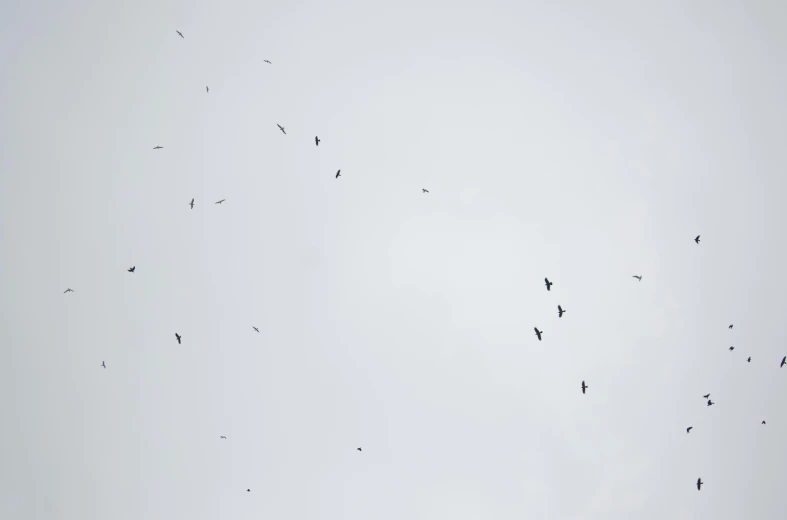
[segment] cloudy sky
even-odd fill
[[[783,519],[787,471],[787,369],[778,366],[787,349],[785,330],[784,169],[787,5],[777,1],[482,1],[94,2],[11,2],[0,8],[0,343],[4,360],[0,364],[0,517],[11,519],[523,519]]]

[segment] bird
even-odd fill
[[[258,328],[254,326],[253,325],[253,329],[257,332],[259,333],[260,332]]]
[[[640,282],[642,278],[642,276],[641,275],[634,275],[631,277],[637,278]]]
[[[707,406],[711,406],[716,403],[714,403],[709,399],[707,403]]]
[[[181,344],[181,336],[177,333],[175,333],[175,334],[178,344]]]
[[[361,452],[363,450],[361,449],[363,448],[359,447],[358,446],[357,451]]]
[[[763,420],[761,423],[763,425],[767,424],[765,423],[767,422]]]
[[[707,394],[703,396],[705,399],[709,399],[709,398],[711,394],[709,394],[711,393]]]
[[[131,266],[133,267],[130,267],[127,271],[131,273],[134,273],[135,271],[135,266]]]
[[[158,149],[162,149],[163,147],[159,145],[156,146],[152,149],[156,150]]]
[[[734,346],[730,346],[729,349],[729,351],[733,351],[734,350]]]
[[[285,128],[280,125],[277,123],[278,128],[286,135],[286,133]]]
[[[728,329],[733,329],[733,324],[730,324],[728,327]]]
[[[424,188],[422,188],[422,192],[425,193],[430,193],[429,190],[428,190]]]
[[[178,30],[176,30],[176,32],[179,36],[180,35],[181,38],[184,38],[183,34]]]
[[[565,309],[564,311],[560,305],[558,305],[559,318],[561,318],[564,312],[566,312]]]
[[[693,426],[688,426],[686,430],[687,434],[693,429]]]
[[[70,292],[74,292],[74,290],[70,288],[67,288],[64,292],[64,294]]]
[[[220,436],[221,439],[227,439],[227,437],[225,436]]]
[[[189,204],[191,209],[193,209],[194,205],[194,200],[196,199],[192,198]]]
[[[696,485],[697,485],[697,489],[700,490],[701,486],[704,483],[701,480],[701,478],[698,478]]]
[[[751,357],[750,355],[747,359],[747,363],[748,361],[750,364],[751,360]]]
[[[319,146],[320,140],[318,136],[315,136],[315,142],[316,146]]]
[[[206,86],[206,92],[209,93],[209,88],[210,87]]]
[[[218,201],[213,204],[221,204],[227,199],[222,199]]]
[[[105,362],[103,361],[102,360],[102,365],[100,365],[104,368],[106,368]]]
[[[270,61],[266,59],[267,60],[263,60],[265,63],[272,64],[271,61]]]
[[[535,333],[537,336],[539,341],[541,341],[541,335],[543,331],[539,331],[536,326],[535,328],[534,326]]]
[[[250,492],[250,489],[247,489],[247,492]]]
[[[545,278],[545,284],[548,291],[552,290],[551,289],[551,285],[553,285],[554,284],[547,279],[549,278]]]
[[[698,245],[700,242],[700,235],[697,235],[694,240]]]
[[[585,394],[586,392],[586,388],[590,387],[586,385],[584,380],[583,379],[581,387],[582,389],[582,393]]]
[[[340,176],[340,174],[341,170],[338,170],[335,175],[335,178],[339,178]]]
[[[785,356],[781,361],[780,368],[787,364],[787,356]]]

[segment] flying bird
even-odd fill
[[[733,324],[730,324],[728,327],[728,329],[733,329]]]
[[[700,235],[697,235],[694,240],[698,245],[700,242]]]
[[[541,341],[541,335],[543,331],[539,331],[536,326],[535,328],[534,326],[535,333],[538,338],[539,341]]]
[[[178,30],[176,30],[176,32],[179,36],[180,35],[181,38],[184,38],[183,34]]]
[[[133,266],[127,270],[128,272],[133,273],[135,272],[135,266]]]
[[[585,394],[586,392],[586,388],[588,388],[587,384],[586,386],[584,379],[582,382],[581,389],[582,387],[582,393]]]
[[[156,150],[158,149],[162,149],[163,147],[159,145],[156,146],[152,149]]]
[[[363,450],[361,449],[363,448],[359,447],[358,446],[357,451],[361,452]]]
[[[259,333],[260,332],[258,328],[254,326],[253,325],[253,329],[257,332]]]
[[[247,492],[250,492],[250,489],[247,489]]]
[[[700,490],[701,486],[704,483],[701,480],[701,478],[698,478],[696,485],[697,485],[697,489]]]
[[[209,88],[210,87],[206,86],[206,92],[209,93]]]
[[[734,350],[734,346],[730,346],[729,349],[729,351],[733,351]]]
[[[716,403],[714,403],[709,399],[707,403],[707,406],[711,406]]]
[[[548,291],[552,290],[551,289],[551,285],[553,285],[554,284],[547,279],[549,278],[545,278],[545,284]]]
[[[181,336],[177,333],[175,333],[176,339],[179,345],[180,343],[181,345]]]
[[[564,311],[560,305],[558,305],[559,318],[561,318],[564,312],[566,312],[565,309]]]
[[[193,209],[194,205],[194,200],[196,199],[192,198],[189,204],[191,209]]]
[[[705,399],[709,399],[709,398],[711,394],[707,394],[703,396]]]
[[[67,288],[64,292],[64,294],[70,292],[74,292],[73,289],[69,288]],[[784,364],[783,362],[782,364]]]
[[[315,142],[316,146],[319,146],[320,140],[318,136],[315,136]]]
[[[227,199],[222,199],[218,201],[213,204],[221,204]]]
[[[430,193],[429,190],[428,190],[424,188],[422,188],[422,192],[425,193]]]
[[[787,364],[787,356],[785,356],[781,361],[780,368]]]
[[[764,425],[766,424],[766,421],[763,420],[761,424]]]
[[[265,63],[272,64],[271,61],[270,61],[266,59],[267,60],[263,60]]]
[[[285,128],[280,125],[277,123],[278,128],[286,135],[286,133]]]
[[[103,361],[102,360],[102,365],[100,365],[104,368],[106,368],[105,362]]]
[[[748,361],[750,364],[751,360],[751,357],[750,355],[747,359],[747,363]]]
[[[227,437],[225,436],[220,436],[221,439],[227,439]]]
[[[336,174],[335,173],[335,178],[339,178],[340,176],[340,171],[342,170],[338,170]]]
[[[637,280],[641,281],[642,277],[641,275],[633,275],[633,277],[639,279]]]
[[[693,429],[693,426],[689,426],[686,430],[687,434]]]

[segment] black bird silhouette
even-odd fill
[[[359,451],[362,451],[362,449],[363,448],[359,447],[358,446],[357,451],[361,452]]]
[[[189,204],[191,209],[193,209],[194,205],[194,200],[196,199],[192,198]]]
[[[100,365],[104,368],[106,368],[105,362],[103,361],[102,360],[102,365]]]
[[[221,204],[227,199],[222,199],[218,201],[213,204]]]
[[[155,150],[164,148],[163,147],[158,145],[153,148]]]
[[[250,492],[250,489],[247,489],[247,492]]]
[[[689,431],[693,429],[693,426],[689,426],[686,430],[687,433],[691,432]]]
[[[714,403],[709,399],[707,403],[707,406],[711,406],[716,403]]]
[[[341,177],[340,176],[340,171],[342,170],[338,170],[335,176],[335,178]]]
[[[565,309],[564,311],[560,305],[558,305],[559,317],[560,319],[565,311],[566,313]]]
[[[253,329],[257,332],[259,333],[260,332],[258,328],[254,326],[253,325]]]
[[[430,193],[429,190],[422,188],[422,192],[425,193]]]
[[[127,270],[128,272],[133,273],[135,272],[135,266],[133,266]]]
[[[176,30],[176,32],[179,36],[180,35],[181,38],[184,38],[183,34],[178,30]]]
[[[781,361],[780,368],[787,364],[787,356],[785,356]]]
[[[539,331],[536,326],[535,328],[534,326],[535,333],[537,336],[539,341],[541,341],[541,335],[543,331]]]
[[[265,63],[272,64],[271,61],[270,61],[266,59],[267,60],[263,60]]]
[[[697,235],[694,240],[698,245],[700,242],[700,235]]]
[[[220,436],[221,439],[227,439],[227,437],[225,436]]]
[[[176,338],[178,343],[181,344],[181,336],[177,333],[175,333]]]
[[[315,136],[315,142],[316,146],[319,146],[320,140],[318,136]]]
[[[633,275],[633,277],[639,279],[637,280],[641,281],[642,277],[641,275]]]
[[[711,393],[707,394],[703,396],[705,399],[709,399],[709,398],[711,394],[709,394]]]
[[[64,292],[64,294],[70,292],[74,292],[74,290],[70,288],[67,288]]]
[[[750,355],[747,359],[747,363],[748,361],[750,364],[751,360],[751,357]]]
[[[731,324],[727,327],[730,329],[733,329],[733,324]]]
[[[284,127],[283,127],[277,123],[278,128],[286,135],[286,131],[285,131]]]
[[[548,291],[552,290],[551,289],[551,285],[553,285],[554,284],[547,279],[549,278],[545,278],[545,284]]]
[[[209,93],[209,89],[207,85],[206,88],[206,92]]]
[[[734,350],[734,346],[730,346],[729,349],[729,351],[733,351]]]
[[[764,425],[766,424],[766,421],[763,420],[761,424]]]
[[[697,483],[697,489],[700,490],[701,486],[704,483],[701,480],[701,478],[698,478]]]
[[[583,379],[581,387],[582,389],[582,393],[585,394],[586,392],[586,388],[590,387],[584,383],[586,382]]]

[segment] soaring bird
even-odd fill
[[[711,394],[710,393],[703,396],[705,399],[709,399]]]
[[[220,436],[221,439],[227,439],[227,437],[225,436]]]
[[[210,87],[206,86],[206,92],[209,93],[209,88]]]
[[[254,326],[253,325],[253,329],[257,332],[259,333],[260,332],[258,328]]]
[[[318,136],[315,136],[315,142],[316,146],[319,146],[320,140]]]
[[[271,61],[270,61],[266,59],[262,61],[266,62],[264,63],[272,64]]]
[[[213,204],[221,204],[227,199],[222,199],[218,201]]]
[[[552,290],[551,289],[551,285],[553,285],[554,284],[547,279],[549,278],[545,278],[545,284],[548,291]]]
[[[764,425],[766,424],[766,421],[763,420],[761,424]]]
[[[693,428],[693,426],[689,426],[688,428],[687,426],[686,432],[689,433]]]
[[[277,123],[278,128],[286,135],[286,133],[285,128],[280,125]]]
[[[747,363],[748,361],[750,364],[751,360],[751,357],[750,355],[747,359]]]
[[[566,312],[565,309],[564,311],[560,305],[558,305],[559,318],[561,318],[564,312]]]
[[[250,492],[250,489],[247,489],[247,492]]]
[[[734,350],[734,346],[730,346],[729,349],[729,351],[733,351]]]
[[[425,193],[430,193],[429,190],[428,190],[424,188],[422,188],[422,192]]]
[[[534,326],[535,333],[537,336],[539,341],[541,341],[541,335],[543,331],[539,331],[536,326],[535,328]]]
[[[194,205],[194,200],[196,199],[192,198],[189,204],[191,209],[193,209]]]
[[[700,242],[700,235],[697,235],[694,240],[698,245]]]
[[[181,336],[177,333],[175,333],[176,339],[179,344],[181,344]]]
[[[787,364],[787,356],[785,356],[781,361],[780,368]]]
[[[584,379],[581,386],[582,392],[584,395],[586,392],[586,388],[590,387],[586,385]]]
[[[339,178],[340,176],[340,171],[342,170],[338,170],[335,175],[335,178]]]
[[[127,270],[128,272],[133,273],[135,272],[135,266],[133,266]]]
[[[152,149],[156,150],[158,149],[162,149],[163,147],[159,145],[156,146]]]
[[[176,32],[179,36],[180,35],[181,38],[184,38],[183,34],[178,30],[176,30]]]
[[[103,361],[102,360],[102,365],[100,365],[104,368],[106,368],[105,362]]]
[[[70,292],[74,292],[74,290],[70,288],[67,288],[64,292],[64,294]],[[783,362],[782,364],[784,364]]]
[[[730,324],[728,327],[728,329],[733,329],[733,324]]]
[[[716,403],[714,403],[709,399],[707,403],[707,406],[711,406]]]
[[[701,486],[704,483],[701,480],[701,478],[698,478],[697,483],[697,489],[700,490]]]
[[[363,450],[361,449],[363,448],[359,447],[358,446],[357,451],[361,452]]]
[[[637,280],[641,281],[642,277],[641,275],[633,275],[633,277],[639,279]]]

